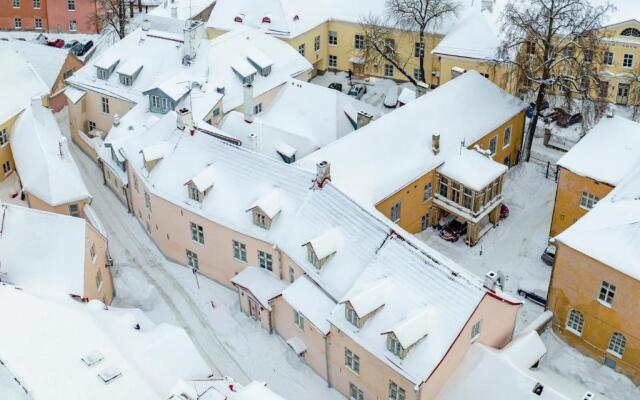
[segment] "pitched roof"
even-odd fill
[[[265,309],[271,310],[270,301],[276,297],[280,296],[287,285],[270,272],[260,268],[249,266],[231,279],[232,283],[250,291],[252,295],[256,298]]]
[[[501,42],[496,25],[491,22],[490,17],[487,12],[482,12],[479,10],[473,10],[465,15],[447,34],[432,51],[432,54],[445,55],[484,60],[496,60]]]
[[[307,276],[303,275],[297,279],[282,292],[282,296],[291,307],[299,312],[317,328],[323,334],[328,334],[330,329],[330,325],[327,318],[336,304],[322,289]]]
[[[68,50],[31,42],[19,40],[10,41],[8,45],[24,58],[28,62],[32,65],[35,70],[42,80],[47,85],[48,90],[52,90],[55,83],[59,75],[63,72],[62,68],[68,57],[73,57]]]

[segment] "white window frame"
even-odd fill
[[[70,204],[69,207],[69,215],[75,217],[80,217],[80,209],[78,205],[79,204]]]
[[[199,270],[199,261],[197,253],[187,249],[186,252],[187,261],[187,265],[194,269]]]
[[[36,9],[40,9],[41,7],[41,0],[33,0],[33,8]]]
[[[359,375],[360,371],[360,360],[359,356],[352,352],[352,351],[345,347],[345,365],[349,370],[358,375]]]
[[[329,55],[328,58],[328,66],[331,68],[337,68],[337,56],[333,55]]]
[[[611,354],[618,358],[622,359],[624,352],[626,348],[626,344],[627,340],[625,336],[619,332],[614,332],[611,336],[608,344],[607,353]]]
[[[384,67],[383,75],[386,77],[391,78],[394,76],[394,66],[391,64],[385,64]]]
[[[503,148],[505,148],[511,145],[512,133],[512,126],[509,126],[505,128],[505,129],[503,137]]]
[[[586,210],[590,210],[598,203],[599,199],[599,198],[592,194],[587,192],[583,192],[581,193],[580,202],[580,207]]]
[[[402,347],[402,346],[398,340],[394,335],[388,334],[387,337],[387,343],[386,345],[388,350],[393,354],[398,357],[401,357],[403,348]]]
[[[300,330],[304,332],[304,318],[297,310],[293,310],[294,316],[294,323]]]
[[[76,11],[76,5],[75,0],[67,0],[67,10],[70,11]]]
[[[393,381],[389,381],[389,394],[388,399],[391,400],[406,400],[406,391],[401,387]]]
[[[261,268],[272,272],[273,270],[273,258],[271,254],[263,251],[262,250],[258,250],[258,254],[259,266]]]
[[[35,29],[42,29],[43,27],[42,23],[42,19],[40,18],[34,18],[34,23]]]
[[[356,327],[358,327],[359,323],[359,318],[356,312],[355,311],[349,304],[345,303],[345,319],[351,324]]]
[[[11,164],[10,161],[6,161],[2,166],[3,168],[3,172],[5,176],[12,172]]]
[[[190,226],[191,234],[192,241],[203,245],[205,244],[204,235],[204,230],[202,226],[192,222],[190,222]]]
[[[196,201],[200,202],[201,201],[200,192],[195,186],[191,185],[189,185],[188,188],[189,194],[189,198]]]
[[[20,8],[20,0],[12,0],[12,8]]]
[[[352,400],[364,400],[364,396],[363,392],[359,387],[354,384],[350,382],[349,385],[349,399]]]
[[[390,211],[390,219],[394,222],[398,222],[401,218],[401,207],[402,203],[399,201],[397,202],[391,206]]]
[[[425,185],[424,186],[423,198],[423,202],[426,202],[430,200],[433,196],[433,189],[432,182],[430,182]]]
[[[603,64],[608,66],[612,66],[614,63],[614,57],[615,57],[614,53],[609,51],[605,51],[604,53],[603,60]]]
[[[495,155],[497,150],[497,135],[491,138],[489,142],[489,151],[491,151],[491,155]]]
[[[306,51],[306,47],[305,43],[303,43],[298,46],[298,52],[303,56],[305,56]]]
[[[318,35],[314,38],[314,52],[317,53],[320,51],[321,47],[321,37],[322,36]]]
[[[92,261],[93,264],[95,264],[97,259],[97,252],[95,247],[95,243],[94,245],[93,243],[90,249],[90,254]]]
[[[72,32],[76,32],[77,30],[77,21],[75,20],[70,20],[68,24],[69,31]]]
[[[329,31],[328,34],[328,45],[333,47],[338,45],[338,32],[336,31]]]
[[[18,17],[15,17],[14,20],[14,25],[15,29],[22,29],[22,18]]]
[[[247,252],[246,245],[243,243],[232,239],[233,256],[235,260],[247,263]]]
[[[357,50],[364,50],[365,46],[365,36],[360,34],[355,34],[354,37],[354,48]]]
[[[629,68],[627,69],[633,68],[634,62],[634,55],[632,54],[628,54],[628,53],[623,55],[623,62],[622,64],[623,68]]]
[[[613,301],[615,297],[616,289],[616,285],[610,283],[606,281],[603,281],[600,287],[598,294],[598,302],[604,306],[610,308],[612,307]]]
[[[575,309],[571,309],[567,317],[567,321],[565,327],[566,330],[572,333],[577,336],[581,336],[584,328],[584,318],[583,314],[579,311]]]
[[[4,147],[8,145],[9,141],[8,133],[5,127],[4,129],[0,130],[0,147]]]
[[[110,112],[109,99],[106,97],[101,97],[101,109],[103,114],[107,114],[107,116]]]

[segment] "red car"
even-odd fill
[[[453,242],[457,242],[462,235],[466,234],[467,230],[467,223],[462,223],[454,219],[444,226],[440,232],[440,237],[448,241]]]
[[[509,215],[509,209],[505,204],[501,204],[500,211],[500,219],[506,219]]]
[[[47,45],[52,47],[61,48],[63,47],[65,42],[64,41],[63,39],[55,39],[55,40],[47,42]]]

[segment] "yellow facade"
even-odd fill
[[[571,345],[599,362],[610,366],[629,376],[636,384],[640,383],[640,326],[637,322],[640,317],[640,308],[637,301],[637,295],[640,291],[640,282],[566,245],[559,243],[548,297],[547,308],[553,311],[553,330]],[[615,285],[615,294],[610,304],[599,299],[603,282]],[[617,333],[623,336],[625,344],[621,355],[609,349],[612,336]],[[581,319],[581,323],[576,322]]]
[[[572,225],[581,217],[587,213],[590,209],[581,205],[582,192],[592,195],[597,199],[601,199],[607,195],[614,187],[606,183],[600,182],[585,176],[581,176],[561,167],[558,167],[558,180],[555,203],[553,212],[550,233],[550,237],[555,237]]]
[[[625,105],[637,103],[639,86],[636,78],[640,75],[640,37],[628,36],[622,36],[622,32],[634,29],[640,31],[640,22],[633,20],[606,27],[605,34],[607,37],[604,44],[607,51],[612,54],[610,66],[605,62],[601,76],[602,81],[607,82],[603,90],[606,91],[606,97],[609,102]]]
[[[10,136],[12,133],[12,128],[15,122],[17,115],[0,124],[0,132],[6,132],[7,136],[6,135],[7,139],[6,143],[0,145],[0,182],[4,181],[15,169],[15,164],[12,153],[10,147]],[[7,171],[7,165],[9,169]]]

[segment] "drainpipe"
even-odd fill
[[[276,244],[274,244],[273,247],[274,249],[277,253],[278,257],[279,275],[279,279],[282,280],[283,280],[283,267],[282,256],[282,252]]]
[[[415,399],[418,400],[420,400],[422,392],[422,384],[418,385],[420,386],[414,386]]]
[[[326,335],[324,335],[325,349],[325,353],[326,373],[326,379],[328,387],[331,388],[332,386],[329,368],[330,365],[329,360],[328,338],[329,333]]]
[[[274,308],[273,305],[270,301],[271,309],[269,312],[269,333],[272,334],[273,334],[274,329],[273,328],[274,324],[273,322],[275,310],[275,306]]]
[[[124,185],[122,189],[124,194],[126,204],[128,209],[128,213],[131,214],[132,214],[132,206],[131,206],[129,198],[127,189],[128,187],[128,185]]]
[[[104,164],[102,160],[99,160],[100,167],[103,179],[103,185],[107,185],[106,175],[105,174],[104,168]]]

